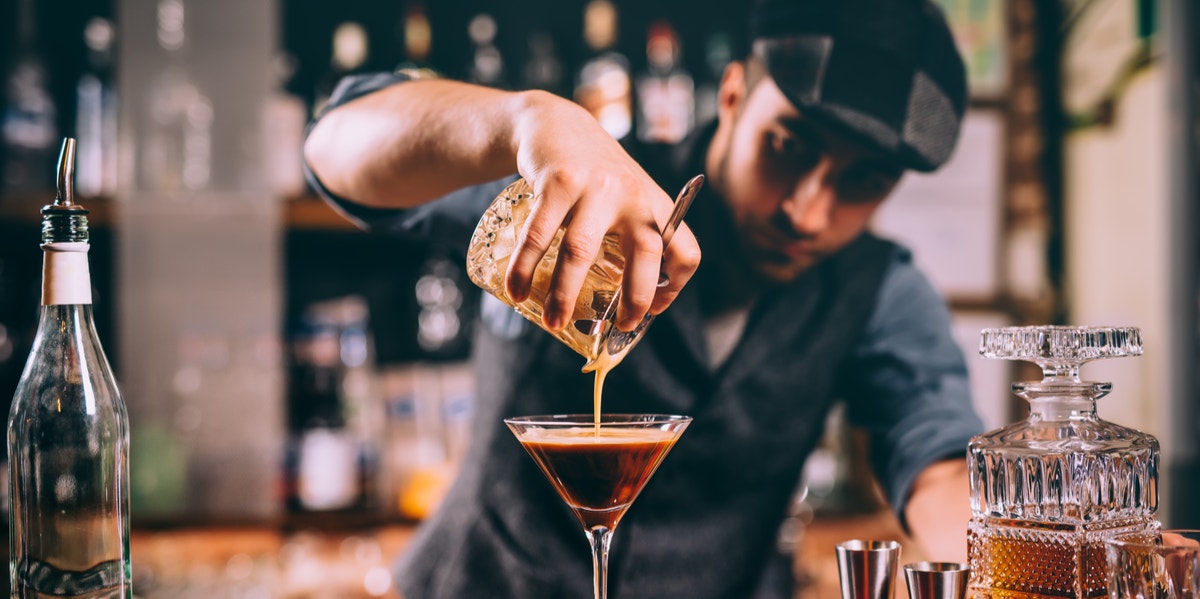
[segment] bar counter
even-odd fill
[[[138,599],[192,599],[220,597],[234,599],[292,599],[330,597],[342,599],[400,599],[392,584],[391,567],[410,539],[415,527],[411,524],[395,524],[370,529],[339,532],[287,532],[275,527],[206,527],[134,532],[131,539],[131,554],[135,587]]]
[[[822,517],[815,520],[805,529],[799,542],[795,562],[795,575],[798,582],[795,599],[834,599],[840,596],[840,589],[835,544],[850,539],[895,540],[901,544],[901,552],[898,564],[895,599],[910,599],[904,579],[903,565],[926,560],[926,556],[904,532],[898,520],[887,507],[871,513]]]
[[[135,531],[131,540],[135,585],[140,599],[184,599],[220,597],[255,599],[301,599],[325,597],[344,599],[400,599],[392,584],[391,568],[411,539],[416,527],[411,523],[399,523],[345,531],[286,531],[277,527],[203,527]],[[925,559],[912,541],[904,535],[895,517],[885,510],[865,514],[821,517],[810,524],[800,535],[795,565],[798,584],[796,599],[826,599],[840,596],[834,547],[836,543],[849,538],[898,540],[902,545],[900,565]],[[896,598],[908,599],[902,572],[898,572]]]

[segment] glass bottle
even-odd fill
[[[150,117],[144,138],[139,140],[136,188],[166,195],[208,190],[212,184],[214,107],[210,96],[194,77],[196,63],[190,47],[188,5],[184,0],[158,0],[156,6],[156,40],[167,57],[147,88],[146,108]]]
[[[347,296],[314,303],[306,309],[294,340],[291,385],[289,401],[289,424],[292,441],[287,474],[290,491],[285,503],[292,513],[315,512],[366,513],[378,508],[376,492],[379,456],[384,424],[384,410],[377,393],[374,369],[374,351],[368,323],[368,306],[360,296]]]
[[[666,21],[657,21],[650,26],[647,41],[647,69],[638,79],[636,88],[638,101],[638,137],[642,142],[673,144],[682,140],[693,129],[695,116],[694,109],[695,86],[692,76],[683,66],[681,60],[681,43],[674,27]]]
[[[1141,355],[1141,330],[1134,328],[1034,326],[983,330],[980,352],[985,357],[1033,361],[1043,369],[1043,381],[1013,383],[1014,392],[1030,403],[1028,418],[974,438],[968,448],[972,516],[968,532],[968,550],[971,569],[970,596],[977,598],[1086,598],[1107,596],[1103,540],[1119,534],[1155,534],[1159,526],[1155,518],[1158,502],[1157,476],[1159,441],[1147,434],[1102,420],[1096,414],[1095,401],[1111,391],[1111,383],[1082,381],[1078,373],[1083,363],[1095,359]]]
[[[401,26],[403,33],[406,60],[415,65],[422,65],[428,61],[432,49],[433,33],[430,20],[423,2],[408,2],[406,6]]]
[[[369,38],[366,28],[360,23],[353,21],[346,21],[337,26],[332,37],[330,60],[330,66],[317,82],[314,99],[313,113],[318,114],[325,108],[342,78],[360,69],[369,57]]]
[[[564,89],[564,67],[555,45],[554,39],[551,34],[543,30],[534,30],[529,36],[527,41],[528,47],[528,59],[522,70],[525,88],[546,90],[556,94],[565,96],[569,95],[569,90]]]
[[[716,119],[718,114],[718,94],[720,82],[725,68],[733,59],[733,44],[728,34],[722,31],[716,31],[709,35],[705,43],[705,68],[700,73],[696,84],[695,97],[695,123],[704,124]]]
[[[267,173],[271,188],[276,195],[284,199],[297,199],[302,197],[308,188],[304,177],[302,153],[295,150],[302,147],[309,113],[307,103],[290,89],[297,70],[297,61],[294,56],[282,52],[277,54],[273,63],[277,84],[269,98],[266,118],[267,136],[271,141],[266,155]]]
[[[498,26],[495,18],[486,13],[480,13],[471,19],[468,25],[468,34],[472,42],[473,48],[471,64],[467,68],[469,81],[483,85],[502,88],[506,87],[506,68],[504,58],[496,44],[496,39]]]
[[[574,99],[594,116],[608,133],[618,140],[624,140],[631,131],[633,124],[633,109],[631,72],[628,59],[615,49],[618,19],[616,5],[609,0],[590,0],[585,8],[584,23],[584,39],[591,55],[579,71],[577,85],[574,91]]]
[[[0,167],[0,185],[10,191],[44,191],[51,176],[54,143],[56,138],[58,110],[50,89],[50,76],[37,43],[36,0],[21,0],[16,7],[16,48],[15,59],[10,65],[3,84],[3,110],[0,114],[0,140],[3,146],[4,160]]]
[[[77,157],[79,166],[75,189],[82,197],[111,196],[115,190],[117,177],[116,164],[117,107],[113,68],[113,49],[115,34],[113,23],[102,17],[93,17],[86,26],[84,36],[88,52],[88,68],[79,79],[76,86],[76,129],[78,136]]]
[[[11,598],[63,597],[128,599],[132,597],[129,552],[128,416],[93,324],[91,290],[87,256],[88,244],[87,211],[74,202],[73,182],[74,138],[63,142],[58,171],[58,196],[42,210],[43,290],[38,330],[10,411],[8,438],[11,501],[10,522],[10,548]]]

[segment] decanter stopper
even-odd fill
[[[1079,380],[1079,367],[1086,362],[1098,359],[1142,355],[1142,338],[1140,329],[1135,327],[1048,326],[1008,327],[982,330],[979,352],[983,357],[1029,361],[1039,365],[1048,379]]]

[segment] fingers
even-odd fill
[[[664,285],[657,288],[649,309],[650,314],[659,314],[671,304],[694,274],[700,263],[701,253],[699,246],[691,230],[682,223],[663,255],[662,271],[666,278]]]
[[[647,313],[660,314],[676,297],[694,273],[700,261],[700,250],[690,229],[681,225],[664,254],[661,233],[654,214],[669,206],[667,197],[656,186],[637,194],[620,185],[574,185],[560,178],[543,182],[521,232],[508,267],[505,283],[509,297],[517,304],[530,300],[542,305],[542,320],[545,327],[556,331],[604,306],[592,306],[593,289],[584,289],[585,281],[601,249],[606,233],[614,235],[625,263],[620,300],[616,308],[615,325],[624,331],[634,330]],[[557,255],[549,250],[559,235]]]
[[[518,303],[528,300],[536,270],[575,201],[562,187],[551,186],[537,195],[529,216],[518,238],[506,275],[506,291],[512,300]]]
[[[592,291],[584,290],[584,297],[580,298],[585,279],[599,252],[608,223],[601,215],[588,210],[582,204],[571,217],[571,222],[562,237],[548,293],[543,308],[543,322],[549,329],[557,331],[567,325],[576,312],[576,304],[581,299],[586,303],[581,311],[580,317],[590,316],[592,308],[599,308],[590,305]]]
[[[626,258],[621,294],[615,321],[618,328],[625,331],[631,331],[638,325],[650,308],[658,289],[657,285],[662,257],[662,239],[655,228],[650,225],[638,227],[624,236],[622,240],[622,248]]]

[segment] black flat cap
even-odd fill
[[[934,171],[948,160],[956,143],[967,100],[966,70],[943,14],[930,0],[759,0],[751,14],[750,31],[754,54],[763,60],[769,73],[784,95],[805,114],[841,129],[892,156],[902,166],[920,171]]]

